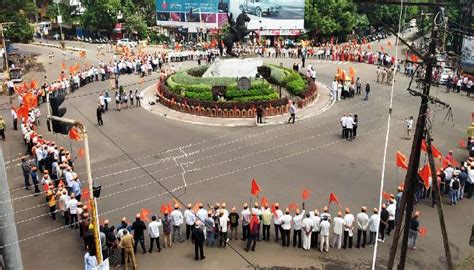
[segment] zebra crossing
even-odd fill
[[[352,62],[344,61],[340,61],[324,60],[319,59],[313,60],[315,59],[309,59],[310,62],[313,62],[325,64],[329,64],[346,65],[351,63]]]

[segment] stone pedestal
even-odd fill
[[[259,57],[254,57],[252,58],[247,58],[243,59],[237,58],[223,59],[219,59],[214,62],[203,75],[203,77],[255,77],[257,73],[257,68],[263,65],[263,60]]]

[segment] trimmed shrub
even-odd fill
[[[205,66],[201,66],[194,68],[192,68],[186,71],[190,76],[197,77],[202,77],[202,75],[206,72],[209,67],[209,65],[203,65]]]
[[[171,79],[175,82],[179,84],[186,85],[191,85],[204,84],[213,86],[222,85],[228,85],[236,81],[236,79],[234,78],[222,77],[205,77],[207,78],[199,77],[194,77],[190,75],[187,72],[183,71],[170,76]]]
[[[212,93],[210,92],[198,92],[186,91],[184,96],[190,99],[201,100],[208,101],[212,101],[213,99]]]
[[[307,84],[302,78],[294,80],[293,80],[287,83],[286,88],[288,91],[294,95],[296,95],[300,96],[305,91]]]

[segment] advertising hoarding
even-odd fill
[[[221,27],[227,22],[227,13],[231,13],[235,20],[242,11],[245,11],[251,19],[247,26],[249,29],[256,30],[273,30],[267,33],[276,34],[282,34],[286,33],[290,35],[301,32],[296,30],[300,30],[304,29],[304,0],[217,0],[213,1],[205,0],[157,0],[156,4],[157,8],[157,24],[163,26],[173,26],[187,28],[200,28],[209,29]]]
[[[461,53],[461,68],[465,71],[469,72],[470,73],[474,73],[474,38],[471,36],[464,36],[464,38]]]

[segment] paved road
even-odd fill
[[[111,87],[109,82],[95,83],[79,90],[77,98],[69,98],[65,104],[68,109],[67,116],[85,123],[90,133],[93,176],[98,184],[103,186],[102,197],[98,201],[101,218],[117,222],[123,216],[131,218],[143,207],[158,212],[161,204],[171,201],[162,188],[127,158],[122,151],[130,155],[168,189],[174,189],[183,202],[226,202],[239,208],[249,199],[249,184],[252,177],[256,179],[270,202],[278,201],[282,206],[301,201],[301,192],[305,187],[313,191],[306,206],[311,209],[326,206],[329,192],[335,192],[343,206],[349,206],[355,214],[361,206],[376,207],[379,201],[380,179],[390,90],[390,86],[377,84],[374,80],[376,67],[362,64],[354,64],[357,74],[364,82],[371,82],[372,90],[369,102],[357,97],[339,102],[323,115],[291,125],[248,128],[221,128],[186,124],[154,115],[140,108],[107,112],[104,116],[104,127],[95,126],[96,94],[86,95]],[[8,174],[15,210],[20,212],[15,215],[20,239],[26,239],[50,230],[58,230],[23,242],[21,246],[25,269],[41,269],[52,265],[68,265],[72,269],[80,269],[82,261],[82,245],[78,241],[78,233],[68,229],[61,229],[61,222],[51,222],[47,216],[34,217],[46,213],[46,206],[23,210],[44,203],[44,199],[28,196],[30,192],[18,190],[23,185],[19,167],[11,165]],[[311,267],[333,269],[367,269],[372,261],[373,249],[342,251],[332,250],[327,254],[282,248],[274,243],[258,243],[256,253],[245,253],[241,241],[231,244],[251,262],[262,266]],[[398,183],[403,182],[403,172],[395,168],[394,156],[397,149],[408,154],[412,142],[404,139],[404,120],[408,115],[417,115],[419,100],[405,92],[409,79],[402,74],[397,80],[394,92],[393,114],[384,191],[394,192]],[[150,269],[158,267],[220,269],[225,261],[227,269],[241,269],[247,266],[244,260],[230,249],[205,249],[207,259],[194,265],[192,244],[182,243],[157,255],[137,255],[141,269]],[[465,129],[470,120],[473,100],[456,94],[444,94],[443,89],[433,88],[433,94],[453,105],[454,122],[443,121],[445,110],[433,107],[435,144],[444,152],[454,148],[456,158],[465,158],[466,154],[457,148],[457,141],[465,136]],[[428,228],[428,235],[419,241],[419,250],[408,254],[408,269],[428,268],[443,269],[443,254],[436,212],[423,201],[418,207],[421,211],[421,223]],[[458,262],[469,254],[468,240],[472,218],[472,201],[463,201],[457,206],[444,205],[454,259]],[[341,141],[339,120],[343,113],[359,114],[358,138],[351,142]],[[18,133],[7,131],[8,140],[1,144],[7,161],[13,159],[24,149]],[[330,84],[337,68],[352,65],[311,61],[316,67],[319,82]],[[47,134],[44,124],[39,127],[40,133],[77,153],[80,143],[71,142],[62,136]],[[378,269],[386,264],[390,240],[379,246],[377,257]],[[33,72],[29,76],[39,78],[46,72],[51,77],[56,76],[60,67],[58,63]],[[266,61],[291,66],[297,59],[268,59]],[[51,49],[22,45],[20,47],[46,55]],[[80,179],[86,180],[85,167],[82,159],[77,164]],[[136,76],[123,76],[121,83],[132,83],[138,80]],[[99,60],[74,58],[67,64],[86,61],[91,63]],[[183,180],[181,168],[175,164],[187,164]],[[195,62],[184,62],[181,67],[194,66]],[[148,82],[139,87],[144,88],[154,82]],[[334,215],[337,210],[333,205],[331,211]],[[9,118],[5,110],[4,117]]]

